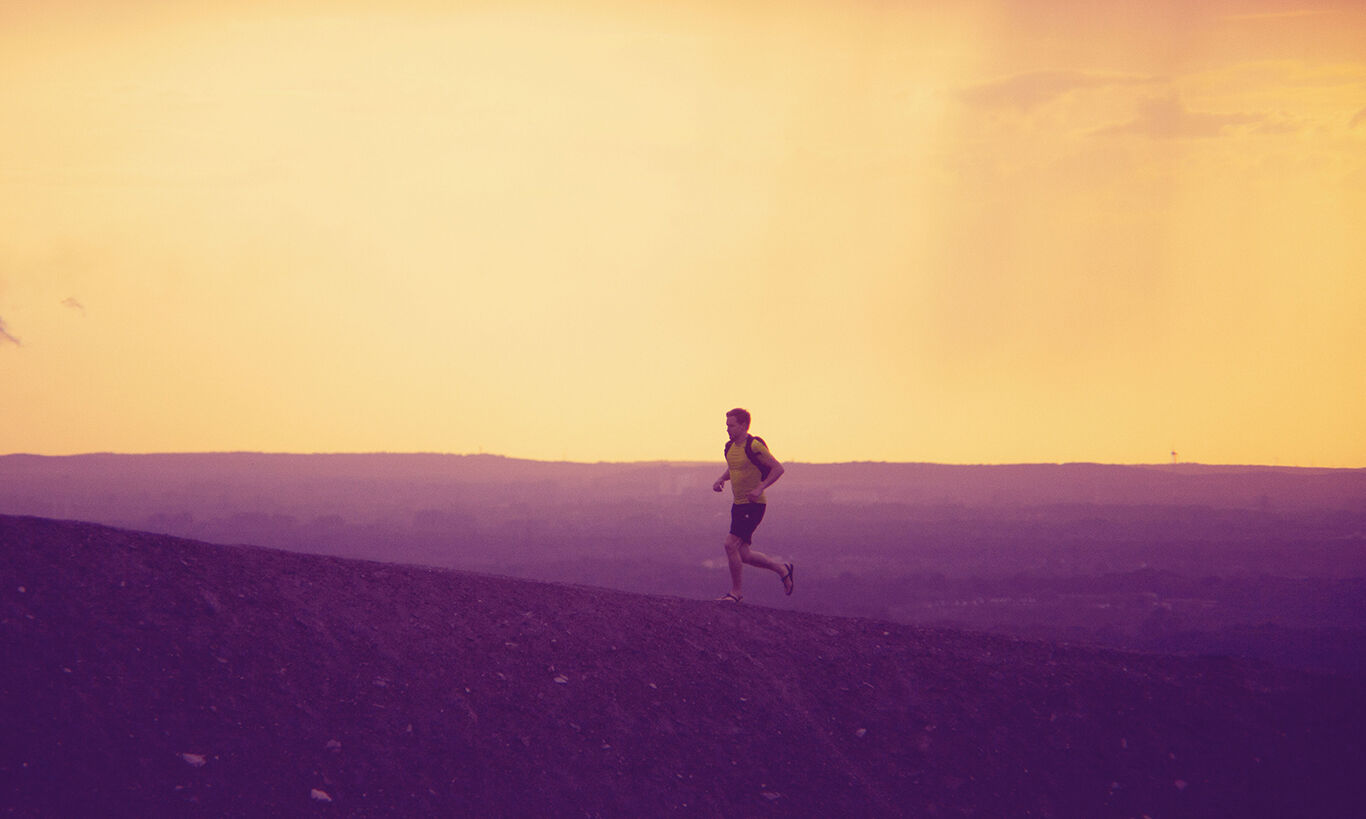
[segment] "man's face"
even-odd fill
[[[734,416],[727,415],[726,422],[727,431],[731,440],[737,440],[745,435],[746,427]]]

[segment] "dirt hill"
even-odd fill
[[[225,547],[86,524],[0,516],[0,811],[23,816],[659,816],[987,816],[991,817],[1356,816],[1363,806],[1354,780],[1366,766],[1362,683],[1225,660],[1141,655],[697,600],[661,597],[247,547]]]

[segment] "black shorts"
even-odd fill
[[[766,504],[760,503],[747,503],[732,505],[730,533],[736,536],[746,543],[751,543],[754,532],[763,518],[766,508]]]

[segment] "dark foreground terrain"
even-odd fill
[[[657,596],[247,547],[220,546],[87,524],[0,515],[0,811],[23,816],[655,816],[782,816],[1342,817],[1363,815],[1363,687],[1358,679],[1280,670],[1248,661],[1135,654],[884,622]]]

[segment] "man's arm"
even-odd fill
[[[729,465],[713,485],[713,491],[718,493],[722,491],[725,483],[729,478]]]
[[[767,478],[763,479],[759,485],[748,493],[749,500],[755,501],[761,496],[766,488],[776,483],[785,471],[783,466],[768,451],[759,451],[756,456],[769,470]]]

